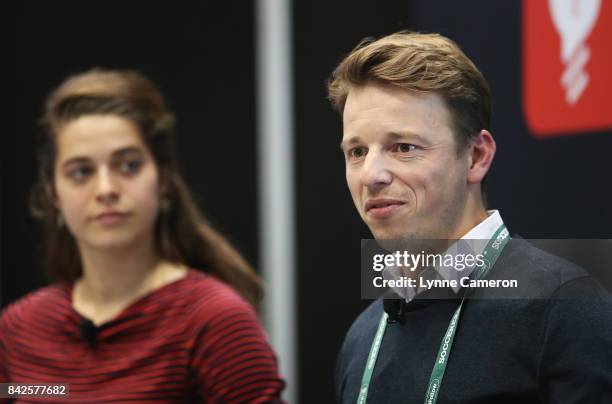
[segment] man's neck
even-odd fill
[[[449,239],[456,240],[460,239],[473,228],[486,219],[488,215],[479,192],[473,192],[470,193],[463,213],[459,218],[449,238]]]

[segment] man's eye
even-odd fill
[[[366,151],[364,147],[356,147],[351,149],[348,152],[348,157],[351,158],[360,158],[366,155]]]
[[[408,153],[413,151],[418,147],[414,145],[407,143],[398,143],[393,146],[392,150],[395,152],[404,153]]]
[[[88,177],[93,171],[94,170],[90,167],[86,166],[81,166],[74,169],[69,172],[69,177],[75,181],[79,182],[82,181]]]
[[[127,160],[120,163],[119,168],[122,173],[128,174],[132,174],[138,172],[138,171],[142,165],[142,161],[138,160]]]

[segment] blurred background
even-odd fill
[[[403,29],[441,33],[455,40],[488,78],[493,92],[493,131],[499,150],[486,184],[489,207],[499,209],[511,232],[526,238],[557,239],[612,239],[612,103],[607,96],[612,92],[611,57],[607,42],[612,36],[612,3],[600,1],[595,21],[584,22],[580,8],[569,11],[575,21],[556,21],[546,0],[394,1],[224,1],[54,1],[19,1],[11,5],[8,55],[10,95],[2,133],[1,197],[1,307],[44,284],[38,226],[30,217],[26,201],[36,174],[33,143],[44,97],[69,74],[94,67],[138,69],[160,86],[178,120],[178,148],[184,174],[205,214],[265,276],[268,298],[264,317],[291,387],[290,402],[334,402],[333,373],[336,355],[349,325],[369,301],[360,299],[359,273],[360,240],[371,236],[353,206],[344,178],[344,160],[339,148],[342,133],[341,120],[326,100],[325,81],[337,63],[364,37],[377,37]],[[267,57],[281,51],[279,89],[270,91],[276,80],[264,80]],[[263,195],[279,185],[285,221],[277,222],[269,214],[275,202]],[[265,138],[275,116],[284,123],[274,130],[290,140],[275,148]],[[610,270],[600,262],[587,268],[611,290]],[[274,233],[283,237],[284,260],[274,260]],[[273,110],[276,90],[282,94],[286,110]],[[573,79],[561,85],[561,77],[570,67]],[[587,61],[576,59],[583,49],[588,49]],[[561,51],[566,46],[574,50],[564,59]],[[578,251],[576,260],[585,259],[584,251]],[[274,180],[280,169],[284,177]]]

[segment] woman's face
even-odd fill
[[[127,248],[142,247],[142,243],[152,243],[154,226],[159,206],[159,174],[154,160],[135,125],[131,121],[116,115],[85,115],[69,122],[62,127],[57,135],[57,155],[54,170],[55,201],[65,220],[67,226],[81,248],[116,252]]]

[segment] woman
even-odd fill
[[[173,115],[167,110],[161,94],[151,82],[136,72],[93,70],[69,78],[50,95],[45,106],[38,156],[40,168],[39,183],[33,194],[34,213],[44,221],[46,234],[46,268],[59,282],[29,294],[4,310],[0,322],[0,382],[43,383],[68,383],[70,399],[82,402],[120,402],[139,401],[178,402],[273,402],[278,400],[284,384],[278,373],[275,357],[257,320],[255,309],[262,295],[258,277],[235,249],[203,220],[178,172],[173,143]]]

